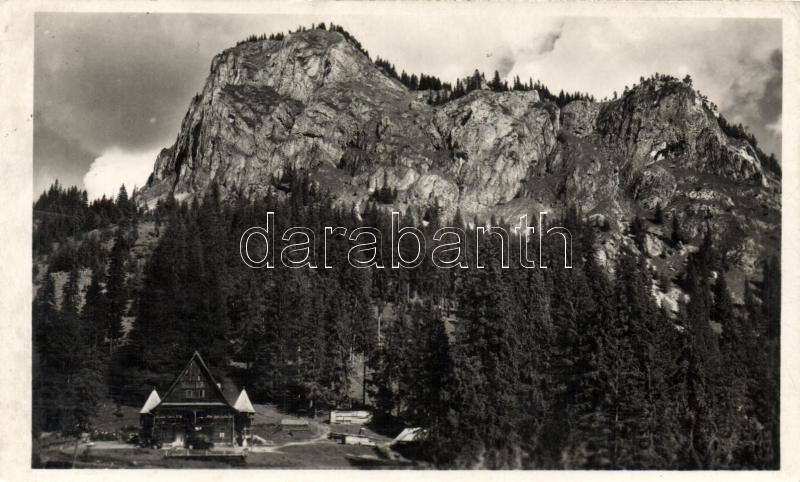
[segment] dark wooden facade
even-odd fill
[[[143,435],[159,441],[166,446],[188,447],[200,441],[210,442],[217,446],[231,446],[240,445],[242,441],[242,434],[246,432],[251,418],[250,414],[241,413],[229,403],[199,354],[195,352],[185,369],[181,373],[157,403],[148,400],[140,413]]]

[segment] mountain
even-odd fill
[[[750,273],[762,252],[779,246],[781,174],[744,135],[727,135],[713,104],[691,87],[691,81],[660,75],[651,76],[609,102],[577,100],[561,107],[535,90],[499,92],[483,88],[436,106],[427,101],[432,92],[410,90],[371,60],[357,42],[338,32],[316,29],[289,34],[279,40],[251,39],[215,56],[203,90],[193,98],[175,143],[159,153],[152,173],[137,202],[149,205],[170,194],[180,200],[204,193],[215,183],[223,195],[259,196],[286,188],[279,183],[287,169],[304,170],[320,188],[329,191],[338,203],[362,208],[383,185],[397,190],[394,208],[420,210],[437,203],[448,218],[459,208],[466,219],[504,218],[510,222],[526,212],[533,219],[539,211],[558,212],[570,204],[610,227],[612,243],[626,242],[621,235],[634,216],[652,217],[657,204],[669,218],[676,215],[690,240],[710,228],[735,265]],[[643,248],[653,258],[670,255],[668,228],[650,223]]]

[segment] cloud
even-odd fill
[[[767,153],[774,152],[780,155],[780,122],[782,115],[782,53],[780,49],[766,51],[741,51],[737,57],[730,87],[721,99],[720,106],[724,115],[734,122],[747,125],[759,142],[759,146]]]
[[[152,170],[158,151],[144,152],[128,152],[115,146],[95,159],[83,179],[89,199],[95,199],[104,195],[108,197],[116,195],[120,186],[124,184],[130,194],[134,187],[142,187]]]
[[[56,177],[66,184],[79,185],[94,159],[117,146],[126,152],[145,152],[164,147],[174,142],[182,120],[194,94],[201,90],[213,56],[253,33],[284,31],[300,24],[309,25],[311,17],[302,18],[286,15],[255,16],[233,15],[117,13],[60,13],[40,12],[34,16],[34,107],[38,117],[46,119],[48,130],[37,129],[34,135],[34,187],[48,186]],[[78,148],[62,149],[57,138],[65,139]]]
[[[38,194],[45,190],[57,179],[63,185],[80,185],[84,175],[98,154],[85,148],[80,141],[64,135],[52,128],[42,116],[37,112],[34,117],[33,172],[34,177],[33,182],[34,193]]]
[[[561,30],[563,27],[563,23],[558,31],[549,33],[550,34],[546,35],[541,44],[539,50],[539,54],[544,54],[553,51],[557,42],[561,36]]]
[[[561,38],[565,22],[561,22],[557,27],[551,27],[554,29],[543,33],[539,32],[527,42],[522,43],[522,45],[518,46],[517,55],[526,58],[536,57],[548,54],[555,50],[557,41]]]
[[[498,63],[496,69],[501,77],[501,78],[505,78],[513,68],[515,64],[515,61],[513,57],[508,55],[504,55],[498,59]]]
[[[763,96],[760,105],[760,112],[765,120],[779,119],[781,115],[782,105],[782,93],[783,73],[782,50],[777,48],[770,55],[767,67],[768,76],[764,84]]]
[[[782,132],[782,116],[779,116],[775,121],[766,125],[766,130],[770,132],[776,136],[781,136]]]
[[[503,79],[507,78],[520,59],[528,60],[550,54],[555,48],[557,42],[561,36],[564,25],[563,21],[557,24],[549,22],[537,22],[532,32],[527,29],[522,29],[523,35],[517,36],[506,34],[502,40],[504,44],[497,47],[494,68]]]

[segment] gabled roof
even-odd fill
[[[404,428],[395,438],[392,442],[393,444],[399,442],[411,442],[418,441],[425,434],[425,430],[420,427],[415,427],[413,428]]]
[[[238,411],[242,413],[255,413],[255,410],[250,400],[245,389],[242,390],[235,403],[234,408]]]
[[[161,401],[161,400],[155,388],[154,388],[148,397],[146,401],[138,413],[143,414],[148,414],[152,408],[156,407]]]
[[[227,400],[199,353],[196,350],[187,365],[165,393],[157,407],[189,405],[219,405],[233,408]],[[186,396],[188,391],[195,390],[191,397]]]

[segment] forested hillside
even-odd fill
[[[613,275],[597,263],[595,238],[603,229],[584,224],[574,208],[555,222],[574,232],[574,268],[561,269],[563,246],[560,236],[546,242],[548,269],[523,269],[513,257],[510,269],[502,269],[498,236],[481,238],[483,269],[437,269],[430,262],[433,232],[441,225],[462,226],[474,240],[474,225],[459,218],[443,219],[430,210],[403,217],[428,235],[428,257],[415,269],[355,269],[346,260],[351,243],[342,238],[329,238],[328,251],[334,269],[250,269],[238,253],[239,237],[249,227],[266,225],[266,212],[274,211],[277,231],[301,225],[323,233],[323,226],[373,226],[390,233],[388,214],[373,203],[361,215],[335,206],[300,171],[289,176],[285,196],[222,203],[214,194],[187,204],[168,198],[152,211],[130,210],[123,194],[113,203],[117,223],[83,235],[62,238],[54,252],[37,251],[39,261],[63,260],[37,278],[41,284],[34,305],[34,430],[86,430],[98,400],[109,397],[122,404],[140,405],[153,386],[166,387],[194,350],[199,350],[211,366],[241,381],[256,400],[277,402],[288,408],[324,408],[361,402],[348,397],[353,355],[367,357],[368,399],[379,427],[421,426],[427,429],[425,457],[444,467],[631,468],[766,468],[778,466],[779,263],[774,259],[763,264],[763,278],[748,280],[745,305],[735,306],[726,287],[725,260],[707,235],[699,250],[690,256],[685,275],[654,281],[631,232]],[[677,317],[659,308],[651,294],[653,284],[678,283],[690,295]],[[143,268],[137,269],[137,235],[146,224],[158,233]],[[70,273],[61,291],[53,285],[59,271]],[[70,198],[69,191],[56,187],[46,196]],[[121,328],[122,317],[136,317],[127,334]],[[37,229],[50,229],[53,218],[42,217]],[[80,290],[81,272],[91,280]]]

